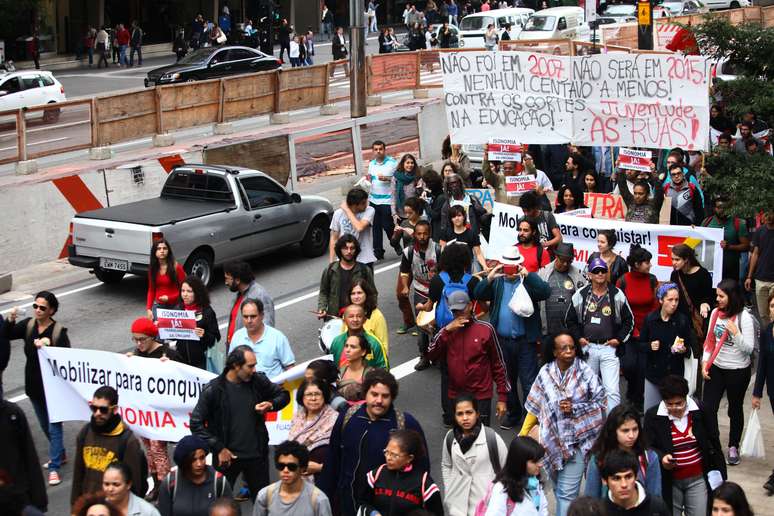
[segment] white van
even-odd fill
[[[575,7],[565,6],[545,9],[534,13],[527,23],[517,39],[522,40],[551,39],[584,39],[588,37],[588,27],[585,22],[585,13],[583,7]]]
[[[459,48],[484,48],[484,35],[489,24],[494,24],[499,38],[507,23],[512,25],[510,33],[512,39],[516,39],[530,17],[535,11],[528,8],[508,8],[506,9],[496,9],[484,12],[469,14],[462,19],[459,26],[460,31]]]

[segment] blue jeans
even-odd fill
[[[134,57],[135,53],[137,54],[138,58],[138,66],[142,66],[142,47],[140,46],[132,46],[130,51],[129,62],[129,66],[133,66],[134,64]]]
[[[45,402],[30,398],[35,413],[41,427],[49,441],[49,471],[56,472],[60,470],[65,451],[63,443],[63,423],[50,423]]]
[[[507,405],[507,422],[516,424],[522,419],[523,413],[522,403],[518,395],[518,382],[520,382],[524,398],[527,397],[539,370],[536,344],[527,341],[525,337],[509,338],[497,336],[502,350],[511,389],[508,394]]]
[[[127,65],[128,63],[126,52],[127,50],[127,45],[119,45],[119,64],[122,65]]]
[[[566,516],[569,506],[578,496],[585,468],[585,463],[584,458],[580,450],[576,450],[572,457],[565,463],[562,470],[553,472],[551,476],[554,486],[554,490],[556,501],[556,516]]]
[[[607,414],[620,403],[620,364],[619,359],[616,355],[616,348],[608,345],[590,343],[586,348],[588,355],[587,364],[596,374],[600,375],[607,397]]]

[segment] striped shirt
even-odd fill
[[[692,478],[703,474],[701,450],[695,437],[692,431],[692,417],[689,413],[687,416],[687,426],[681,431],[673,420],[671,423],[671,433],[673,445],[673,451],[672,455],[676,462],[676,466],[673,474],[674,480]]]
[[[368,169],[369,179],[371,183],[371,189],[369,197],[369,202],[375,205],[392,205],[392,177],[397,167],[397,161],[393,158],[389,156],[385,156],[384,160],[380,163],[375,160],[369,161]],[[390,178],[386,181],[380,181],[377,176],[386,176]]]

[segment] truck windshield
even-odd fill
[[[165,184],[162,191],[161,196],[169,198],[192,199],[214,201],[218,201],[233,204],[234,200],[232,193],[225,178],[217,175],[204,173],[197,173],[192,170],[178,170],[173,172]]]
[[[532,16],[528,21],[523,31],[553,31],[556,23],[556,16]]]

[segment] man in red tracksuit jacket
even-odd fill
[[[471,393],[477,399],[478,411],[483,423],[488,425],[491,413],[492,384],[496,384],[498,397],[496,408],[497,418],[505,415],[507,395],[511,388],[507,378],[504,360],[497,338],[496,331],[489,323],[477,320],[473,313],[473,307],[467,292],[459,290],[450,293],[447,299],[448,306],[455,318],[438,332],[429,347],[428,356],[429,360],[438,360],[444,356],[448,369],[449,382],[447,394],[451,400],[463,392]]]

